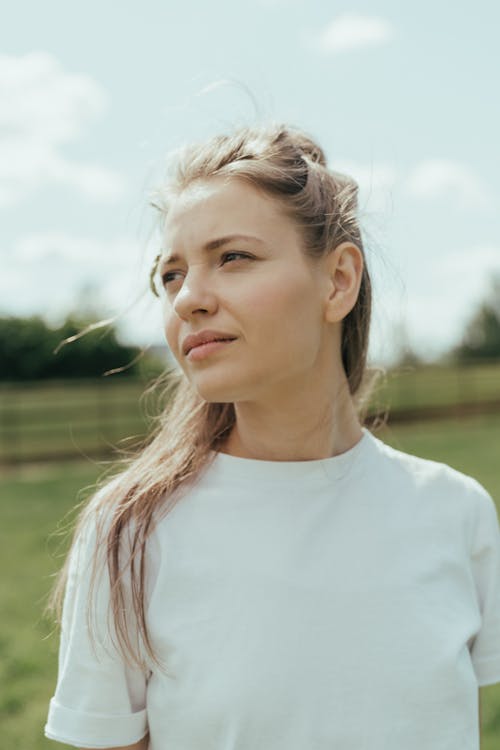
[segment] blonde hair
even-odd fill
[[[146,541],[157,520],[171,510],[180,496],[175,492],[189,481],[198,479],[210,462],[210,451],[217,451],[235,423],[235,411],[232,403],[211,403],[203,400],[181,371],[170,369],[155,384],[165,387],[165,405],[157,420],[156,428],[136,455],[126,459],[124,469],[94,496],[80,514],[73,537],[73,546],[91,518],[97,523],[97,531],[91,591],[96,579],[98,550],[105,550],[110,584],[110,605],[117,642],[126,661],[144,667],[147,658],[160,665],[149,637],[145,613]],[[151,205],[159,211],[160,223],[165,220],[172,199],[196,180],[225,175],[247,180],[255,187],[277,201],[302,232],[304,252],[309,258],[320,258],[343,241],[353,241],[364,252],[358,217],[358,187],[353,179],[328,168],[324,152],[312,138],[301,130],[280,124],[272,124],[238,128],[228,135],[217,135],[199,143],[189,144],[173,154],[165,182],[151,195]],[[364,420],[366,406],[377,379],[377,369],[370,371],[367,366],[372,296],[371,282],[365,259],[356,305],[342,321],[341,355],[351,397],[360,421]],[[69,564],[69,554],[51,593],[48,609],[60,620]],[[125,542],[129,554],[125,566],[121,563]],[[132,637],[129,614],[133,615],[136,637]]]

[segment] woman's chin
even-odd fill
[[[224,382],[220,375],[212,379],[206,378],[191,378],[191,383],[201,398],[210,403],[233,403],[238,401],[251,399],[249,389],[245,388],[242,384],[238,385],[232,381]]]
[[[229,387],[225,387],[220,382],[216,384],[209,384],[192,381],[192,384],[201,398],[207,402],[212,403],[230,403],[234,401],[232,394],[232,389]]]

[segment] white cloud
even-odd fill
[[[24,199],[31,192],[54,182],[71,186],[98,200],[114,200],[122,196],[127,186],[123,176],[98,164],[73,160],[62,155],[60,146],[83,137],[89,122],[105,114],[109,106],[108,98],[101,86],[89,76],[66,72],[53,56],[43,51],[35,51],[23,56],[0,55],[0,206],[10,206]]]
[[[10,248],[4,247],[0,255],[2,270],[0,277],[0,306],[2,310],[18,314],[42,313],[50,316],[74,308],[76,299],[82,290],[90,286],[102,289],[104,299],[108,305],[123,306],[148,286],[147,262],[142,260],[139,245],[126,237],[109,240],[78,237],[59,232],[22,235]]]
[[[324,54],[336,54],[359,48],[382,45],[390,41],[394,35],[394,28],[389,22],[382,18],[353,13],[344,13],[335,18],[322,32],[316,35],[314,42],[317,49]]]
[[[469,285],[472,279],[479,278],[484,281],[492,272],[500,272],[500,246],[488,245],[479,245],[448,253],[441,257],[436,259],[433,265],[433,270],[439,274],[446,274],[447,278],[454,277],[458,277],[467,278]]]
[[[149,292],[149,273],[153,252],[143,242],[135,242],[129,237],[115,237],[110,240],[88,237],[80,237],[58,232],[24,235],[9,247],[0,248],[0,315],[40,315],[55,325],[59,324],[71,310],[94,309],[105,318],[117,316],[116,325],[128,341],[147,343],[158,342],[163,344],[163,327],[161,302]]]
[[[89,267],[96,272],[103,268],[107,272],[115,266],[130,267],[138,257],[139,253],[138,246],[127,238],[116,238],[109,241],[98,239],[79,237],[56,231],[52,232],[24,235],[18,239],[11,251],[10,259],[23,264],[32,263],[45,263],[52,260],[65,264],[72,264],[75,269],[82,270]]]
[[[490,208],[493,204],[492,198],[485,184],[466,165],[451,160],[436,159],[424,161],[416,166],[411,172],[407,180],[406,187],[410,194],[421,199],[433,199],[441,197],[455,197],[462,207],[482,208]]]

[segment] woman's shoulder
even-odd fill
[[[387,444],[380,439],[376,438],[378,450],[378,467],[383,477],[391,476],[395,482],[399,481],[415,488],[427,491],[434,490],[441,492],[471,496],[484,496],[489,494],[485,488],[474,476],[443,461],[407,452],[401,448]]]
[[[72,553],[75,555],[88,557],[91,552],[95,552],[97,548],[105,546],[103,543],[112,525],[121,495],[120,485],[124,475],[120,474],[100,483],[93,491],[80,510],[73,531],[73,538]]]
[[[92,529],[105,523],[109,524],[118,500],[118,489],[120,482],[120,477],[115,476],[95,487],[83,505],[79,517],[79,526],[81,533],[91,533]]]

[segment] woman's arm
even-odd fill
[[[146,706],[148,673],[144,667],[128,663],[113,636],[115,632],[109,610],[110,600],[110,581],[100,536],[100,522],[104,534],[109,518],[96,514],[88,517],[76,538],[70,555],[61,622],[58,679],[55,692],[50,702],[48,718],[43,732],[48,738],[76,748],[93,748],[147,750],[149,744]],[[95,575],[93,589],[90,583]]]

